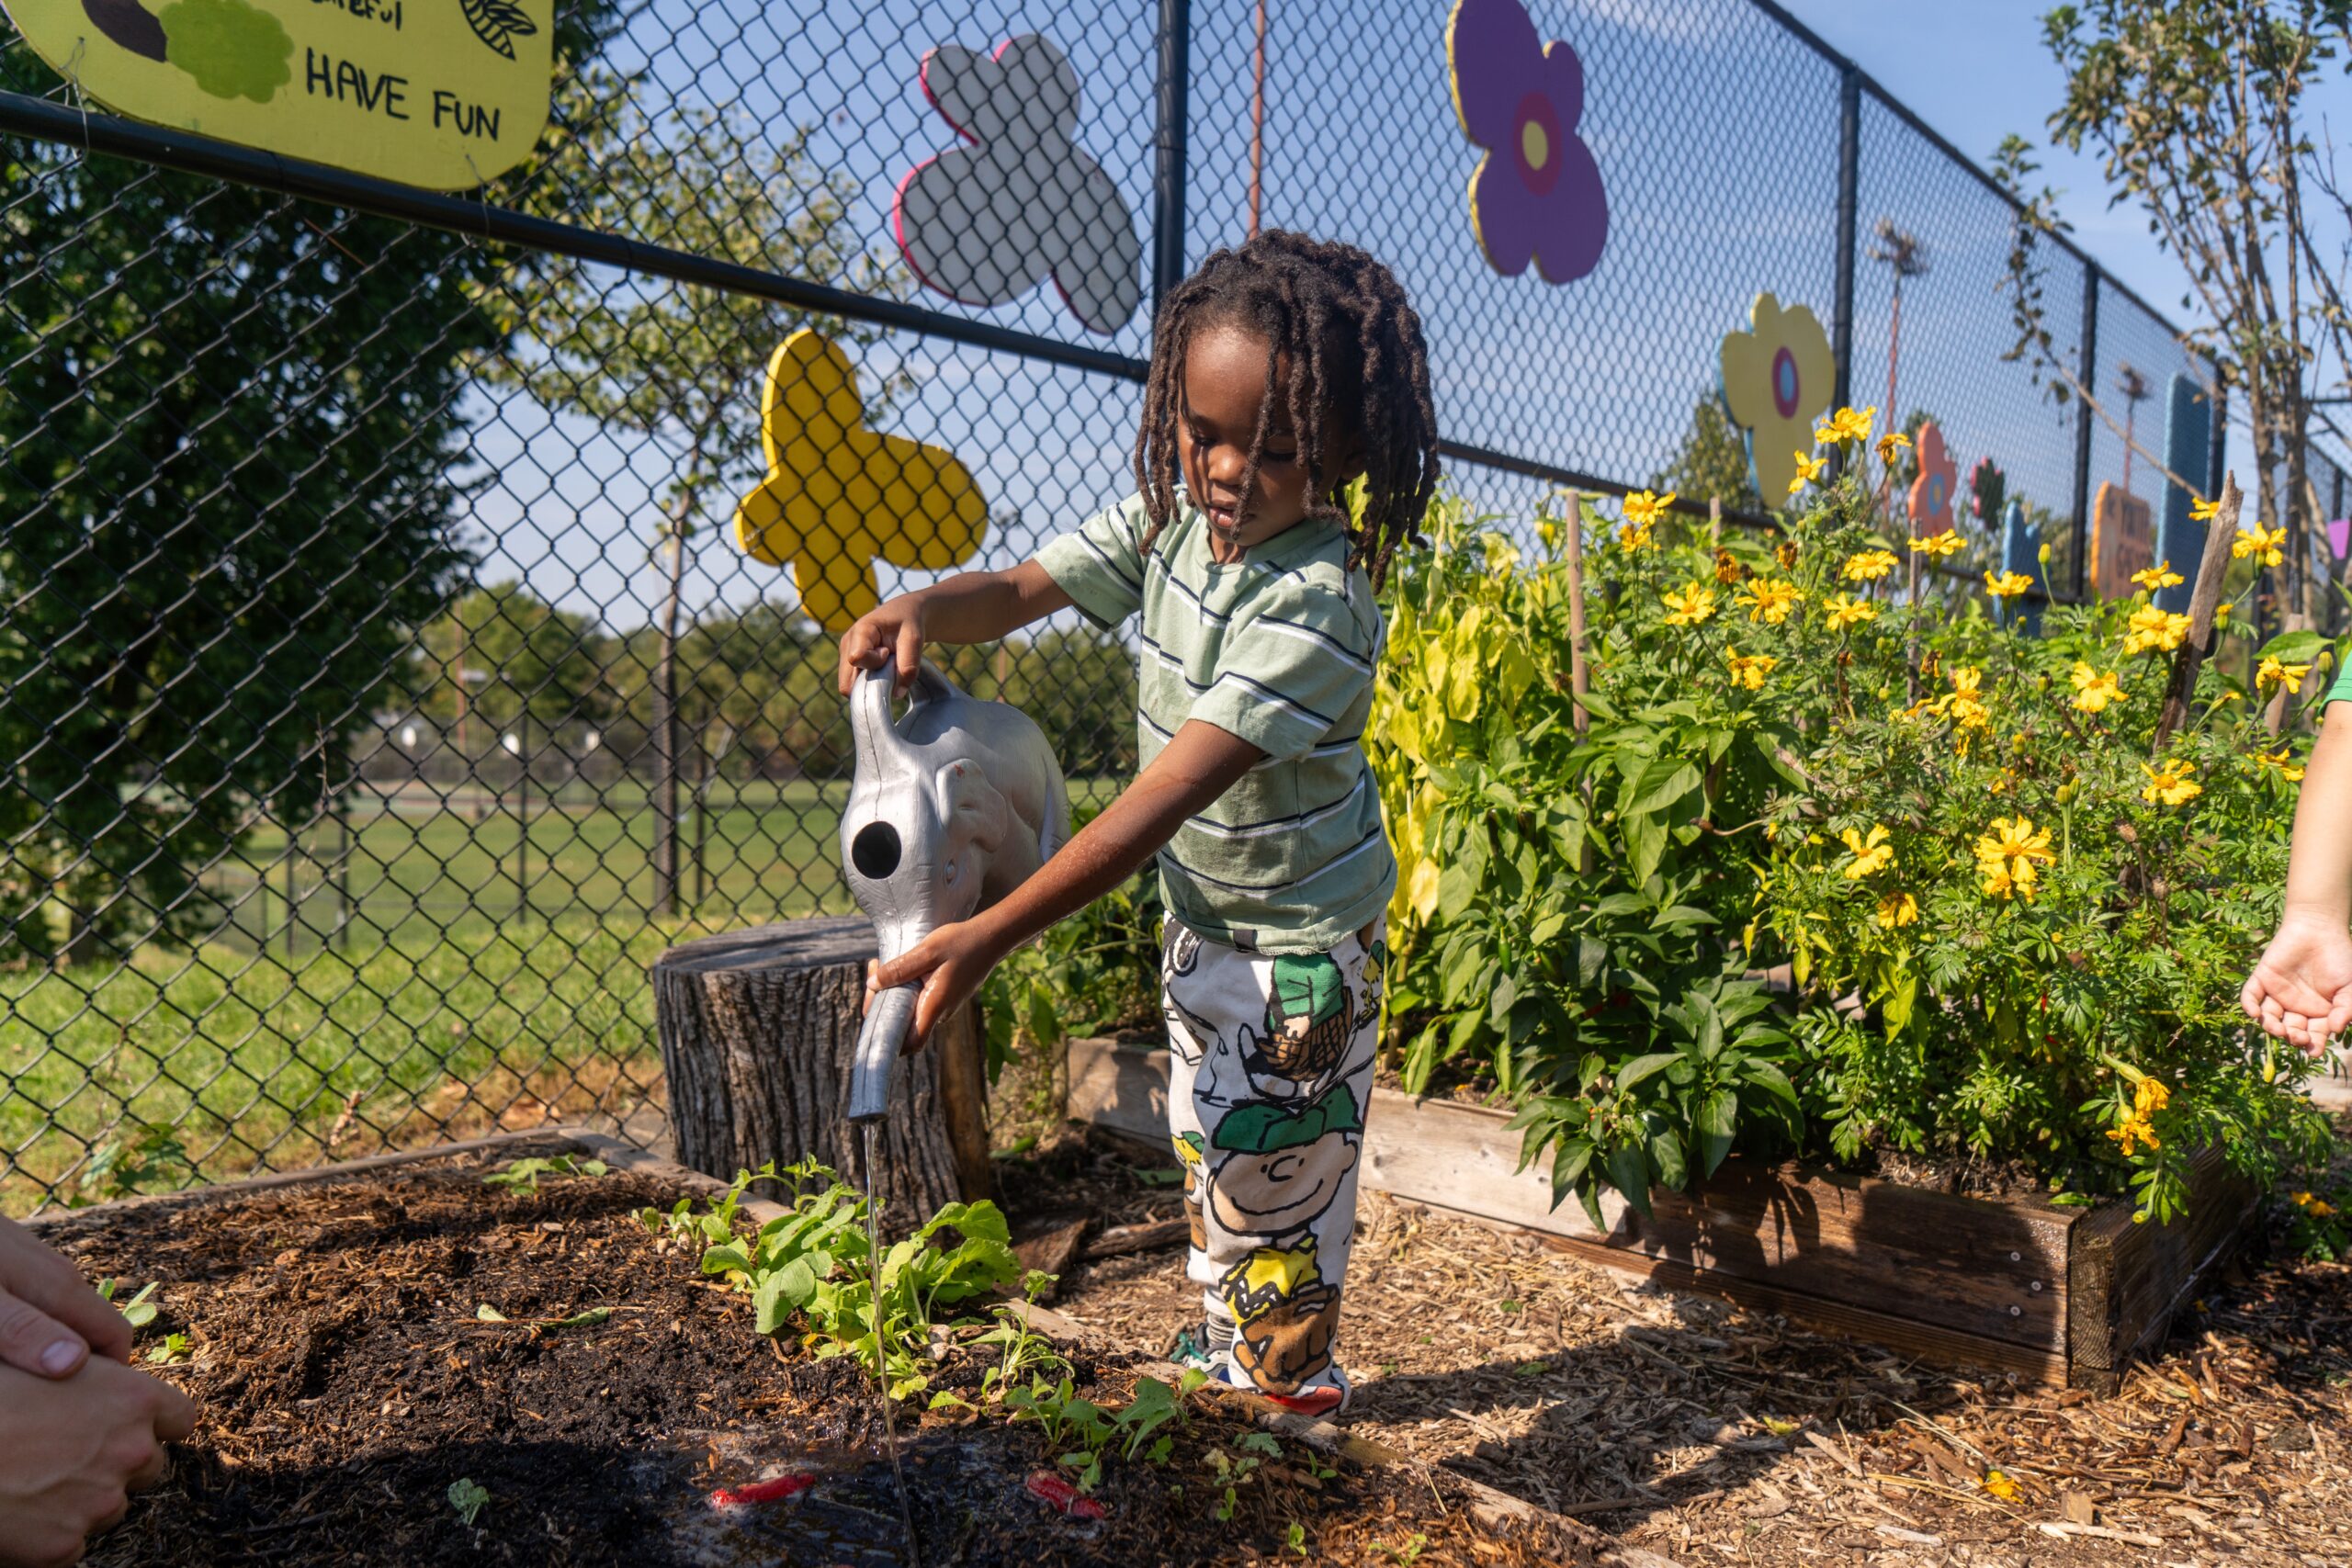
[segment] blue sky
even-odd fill
[[[1602,167],[1611,206],[1609,247],[1592,276],[1562,287],[1496,276],[1478,254],[1460,192],[1480,152],[1465,143],[1452,112],[1440,0],[1271,0],[1265,220],[1358,241],[1395,265],[1428,321],[1442,425],[1460,438],[1640,484],[1663,463],[1696,398],[1713,383],[1715,345],[1764,288],[1829,318],[1836,122],[1834,73],[1740,0],[1527,0],[1543,36],[1567,38],[1585,64],[1584,138]],[[1151,193],[1148,6],[912,1],[781,7],[654,0],[634,23],[622,55],[691,107],[724,107],[764,125],[815,127],[812,152],[860,188],[851,219],[876,253],[888,256],[890,196],[910,167],[956,142],[915,85],[922,52],[938,41],[987,50],[1019,31],[1042,30],[1066,51],[1082,83],[1078,143],[1098,158],[1147,224]],[[1860,220],[1890,217],[1925,238],[1934,266],[1905,290],[1898,403],[1937,414],[1964,473],[1982,456],[2002,463],[2016,491],[2064,511],[2071,502],[2073,410],[2055,407],[2023,366],[1999,360],[2011,334],[1996,286],[2007,246],[2006,209],[1874,105],[1865,104]],[[869,374],[903,363],[922,384],[890,414],[896,432],[952,447],[1019,527],[992,536],[982,562],[1001,565],[1127,491],[1135,389],[1117,382],[904,338],[867,353]],[[512,406],[481,438],[482,459],[504,477],[478,498],[477,524],[503,539],[482,568],[623,626],[642,623],[658,594],[644,543],[663,467],[659,449]],[[2064,83],[2041,41],[2040,5],[2008,0],[1791,0],[1792,12],[1981,164],[2010,130],[2039,140]],[[1195,0],[1188,229],[1192,260],[1245,230],[1251,0]],[[2127,209],[2110,210],[2093,160],[2052,152],[2044,160],[2080,243],[2142,296],[2186,325],[2179,271]],[[963,307],[918,292],[928,306],[1136,355],[1148,344],[1144,312],[1106,341],[1080,327],[1048,285],[1001,307]],[[743,560],[718,515],[707,519],[687,599],[697,606],[777,592],[777,574]],[[1885,269],[1866,266],[1857,285],[1856,401],[1883,401],[1891,307]],[[2100,334],[2103,379],[2126,357],[2160,382],[2184,362],[2160,332],[2110,312]],[[1457,465],[1456,480],[1478,502],[1523,513],[1538,486]],[[2094,481],[2120,479],[2123,444],[2101,429],[2094,443]],[[2075,284],[2057,267],[2052,321],[2072,336]],[[764,345],[745,355],[745,404],[754,404]],[[1334,28],[1340,14],[1376,21]]]

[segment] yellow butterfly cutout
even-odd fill
[[[734,525],[740,547],[765,565],[790,565],[804,610],[826,630],[838,637],[878,603],[873,562],[876,556],[899,568],[944,569],[973,558],[986,529],[985,502],[967,468],[946,449],[867,429],[854,370],[840,347],[814,330],[801,329],[786,339],[770,359],[763,394],[763,446],[770,472],[739,505]]]

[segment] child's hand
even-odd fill
[[[887,657],[894,662],[894,691],[902,694],[912,681],[925,643],[923,605],[919,595],[906,594],[888,600],[856,622],[841,639],[838,681],[841,695],[849,696],[859,671],[877,668]]]
[[[2316,1055],[2332,1038],[2352,1025],[2352,935],[2338,922],[2290,918],[2283,922],[2241,992],[2244,1010],[2271,1035]]]
[[[1006,952],[1000,942],[975,919],[941,926],[903,955],[888,964],[869,963],[865,1003],[869,1011],[880,990],[910,984],[921,985],[914,1018],[904,1051],[911,1055],[924,1047],[935,1024],[972,998]]]

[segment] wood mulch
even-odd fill
[[[2108,1398],[1949,1372],[1702,1297],[1675,1294],[1553,1252],[1538,1239],[1368,1193],[1362,1201],[1339,1350],[1358,1388],[1347,1429],[1605,1531],[1635,1561],[1906,1564],[2352,1564],[2352,1268],[2267,1255],[2243,1261],[2181,1317],[2163,1352]],[[1008,1206],[1029,1226],[1083,1213],[1125,1226],[1177,1215],[1181,1202],[1152,1151],[1072,1127],[1004,1171]],[[1175,1247],[1075,1263],[1054,1304],[1071,1318],[1125,1342],[1157,1347],[1201,1309]]]

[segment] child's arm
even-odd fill
[[[1219,727],[1197,719],[1185,722],[1136,782],[1012,894],[967,920],[942,927],[874,976],[878,988],[922,982],[908,1048],[919,1049],[936,1022],[972,997],[996,964],[1015,948],[1116,886],[1134,874],[1171,838],[1183,821],[1217,799],[1267,753]]]
[[[877,666],[886,655],[894,658],[896,688],[902,693],[911,681],[926,641],[963,645],[996,639],[1072,604],[1071,598],[1037,562],[1033,560],[1005,570],[961,573],[927,587],[889,600],[857,621],[842,638],[837,681],[842,695],[850,695],[857,671]]]
[[[2292,847],[2280,926],[2242,991],[2242,1005],[2268,1033],[2314,1054],[2352,1023],[2352,704],[2330,703],[2303,779],[2293,827]]]

